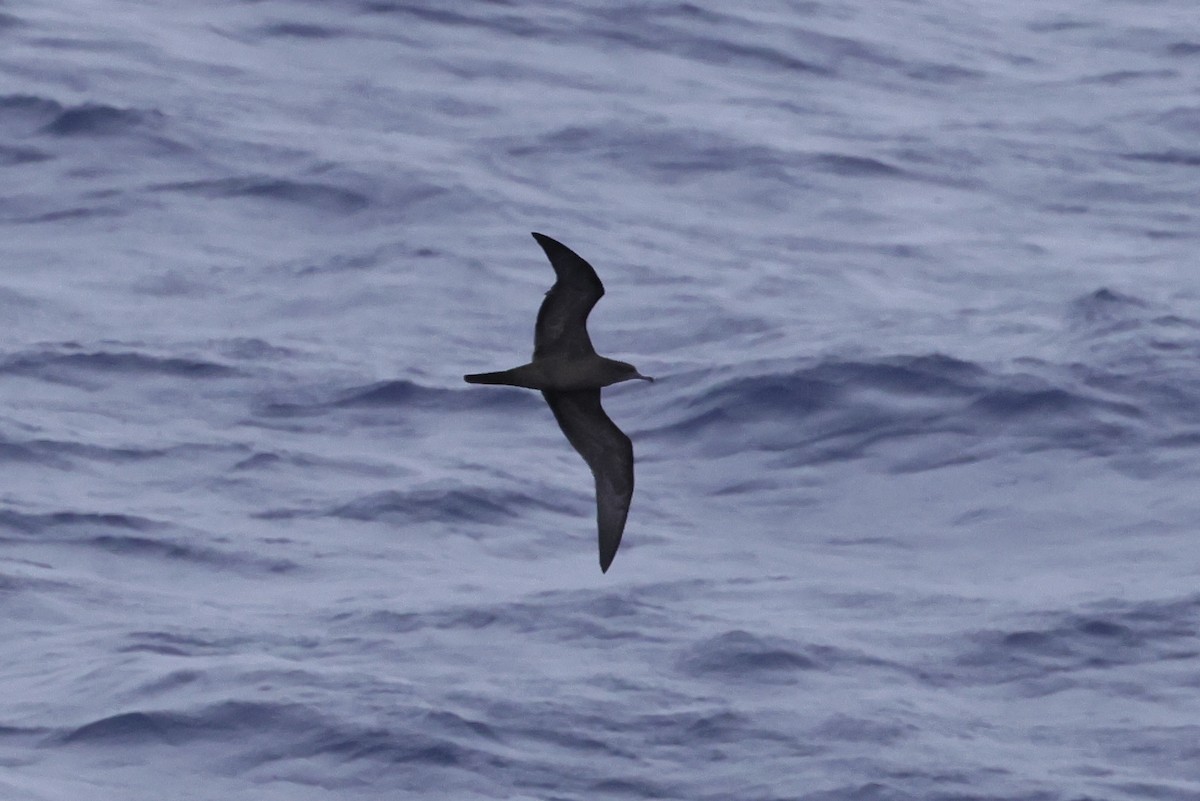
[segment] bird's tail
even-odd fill
[[[464,375],[465,382],[474,384],[513,385],[512,374],[512,369],[503,371]]]

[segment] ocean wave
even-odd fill
[[[427,630],[436,631],[477,631],[485,629],[536,635],[552,640],[587,643],[620,640],[632,641],[657,636],[654,631],[671,629],[674,620],[660,604],[618,594],[581,591],[546,591],[521,601],[492,604],[485,607],[465,605],[420,612],[402,612],[389,609],[367,609],[343,612],[330,616],[328,625],[342,631],[359,634],[396,634]]]
[[[404,491],[385,491],[371,494],[331,509],[327,514],[333,517],[363,521],[379,521],[391,523],[405,523],[435,521],[455,521],[493,524],[518,515],[518,510],[534,506],[546,509],[555,509],[554,505],[545,503],[532,496],[521,493],[506,493],[478,488],[464,489],[419,489]]]
[[[155,191],[178,192],[194,194],[208,198],[247,198],[281,202],[303,206],[325,213],[352,214],[368,207],[372,202],[370,198],[361,192],[330,183],[266,176],[243,176],[235,177],[157,184],[149,188]]]
[[[1141,365],[1133,362],[1058,365],[1035,359],[1018,360],[1011,366],[988,366],[939,354],[882,357],[872,360],[825,359],[803,367],[769,370],[693,385],[686,399],[681,391],[666,422],[643,432],[644,437],[669,439],[718,454],[745,450],[786,451],[796,463],[859,458],[885,444],[950,436],[946,447],[971,450],[990,441],[1023,451],[1063,448],[1105,455],[1151,445],[1170,421],[1193,422],[1200,406],[1200,381],[1176,377],[1187,369],[1144,358],[1144,350],[1190,351],[1194,342],[1174,340],[1177,348],[1144,345]],[[1131,303],[1101,294],[1076,307],[1075,312],[1098,337],[1133,326],[1122,313]],[[929,454],[929,467],[957,462],[953,453]]]
[[[573,507],[548,502],[538,496],[480,487],[422,488],[406,490],[389,490],[372,493],[328,508],[314,509],[281,508],[262,511],[254,516],[264,519],[285,519],[309,517],[328,517],[365,522],[378,522],[393,525],[439,521],[450,523],[500,524],[533,508],[566,514],[575,511]]]
[[[22,351],[0,356],[0,374],[34,375],[42,378],[61,379],[75,372],[110,374],[117,376],[136,374],[154,374],[173,377],[199,379],[232,377],[241,374],[237,369],[213,361],[175,356],[163,356],[128,350],[86,350],[81,346],[72,343],[57,347]]]
[[[198,542],[197,532],[173,532],[170,524],[134,514],[67,511],[40,513],[32,513],[0,508],[0,531],[7,531],[21,539],[41,543],[55,543],[93,549],[123,557],[145,558],[190,564],[208,569],[255,575],[287,573],[298,566],[290,560],[263,556],[257,553],[215,547]]]
[[[1032,682],[1034,691],[1061,691],[1077,683],[1097,680],[1098,671],[1134,665],[1184,661],[1200,662],[1200,595],[1162,601],[1134,602],[1114,601],[1096,605],[1085,613],[1074,612],[1045,617],[1040,626],[981,632],[970,637],[970,647],[954,660],[954,672],[943,675],[946,681],[991,684],[1007,682]]]
[[[25,513],[10,509],[0,509],[0,526],[22,533],[40,535],[50,531],[82,527],[90,530],[119,529],[134,531],[146,531],[162,526],[159,522],[140,516],[115,513],[99,513],[68,511],[45,513]]]
[[[454,411],[485,408],[498,408],[533,407],[541,403],[537,395],[525,391],[503,388],[489,392],[479,392],[467,387],[460,389],[449,389],[429,386],[405,379],[396,379],[345,388],[315,387],[293,392],[291,398],[277,397],[261,402],[257,409],[258,414],[265,417],[302,417],[324,414],[335,410],[366,411],[404,409]]]
[[[135,743],[180,745],[199,740],[222,738],[239,733],[263,736],[272,732],[280,734],[321,728],[320,716],[302,705],[262,702],[226,701],[188,712],[153,710],[116,713],[69,728],[52,736],[51,741],[56,744],[85,744],[94,746],[127,745]]]
[[[106,715],[44,736],[45,745],[99,748],[127,748],[131,746],[183,746],[206,742],[227,742],[234,737],[240,744],[240,753],[234,761],[242,770],[286,760],[329,757],[341,764],[364,761],[414,770],[422,768],[502,768],[512,761],[501,755],[502,746],[486,724],[448,711],[395,708],[376,725],[334,718],[307,704],[265,701],[227,700],[183,709],[136,709]]]
[[[279,22],[262,26],[256,30],[262,36],[269,38],[280,38],[315,39],[319,40],[334,39],[347,35],[347,31],[332,26],[307,23],[289,22]]]
[[[718,676],[739,681],[753,680],[768,674],[786,674],[797,671],[818,669],[818,662],[802,652],[802,648],[776,637],[758,637],[737,629],[696,644],[679,662],[684,673],[695,676]]]
[[[40,95],[18,94],[0,95],[0,124],[16,136],[28,136],[49,123],[64,111],[63,105],[57,101]]]
[[[229,633],[221,634],[206,632],[204,636],[194,632],[184,633],[177,631],[129,631],[124,637],[125,643],[116,649],[123,653],[146,653],[173,656],[199,656],[228,655],[252,643],[250,638]],[[189,680],[187,675],[178,675],[165,680],[177,684],[185,683]],[[156,680],[160,685],[164,678]]]
[[[161,126],[163,115],[159,112],[115,107],[102,104],[87,103],[77,106],[65,107],[50,121],[42,127],[41,131],[57,136],[110,136],[148,127],[157,128]]]
[[[53,158],[50,154],[34,148],[17,146],[0,145],[0,166],[13,166],[38,162]]]

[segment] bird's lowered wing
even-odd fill
[[[566,392],[543,391],[544,396],[567,439],[583,458],[594,475],[596,491],[600,566],[606,573],[619,547],[634,488],[634,459],[631,441],[611,420],[603,410],[599,388]]]
[[[533,236],[545,252],[556,274],[557,280],[547,293],[538,313],[535,329],[534,359],[555,356],[578,357],[595,353],[586,328],[587,316],[604,293],[604,287],[591,265],[566,246],[551,238],[535,232]]]

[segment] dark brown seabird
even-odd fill
[[[579,452],[593,473],[596,488],[600,567],[605,573],[611,564],[621,541],[634,487],[632,441],[612,422],[601,406],[601,387],[633,379],[654,380],[640,374],[633,365],[597,355],[586,329],[587,316],[604,293],[604,287],[591,265],[564,245],[535,231],[532,235],[542,247],[556,273],[556,281],[546,295],[538,313],[535,329],[535,344],[532,362],[508,370],[463,376],[468,383],[506,385],[540,390],[571,445]]]

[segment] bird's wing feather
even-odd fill
[[[604,293],[604,287],[591,265],[566,246],[551,238],[535,232],[533,236],[545,252],[556,274],[556,282],[547,293],[538,313],[535,331],[534,359],[555,356],[578,357],[590,355],[595,353],[586,328],[587,316]]]
[[[603,410],[599,388],[566,392],[542,391],[562,430],[571,444],[581,455],[593,473],[596,489],[600,566],[606,572],[620,544],[634,488],[633,450],[631,441],[611,420]]]

